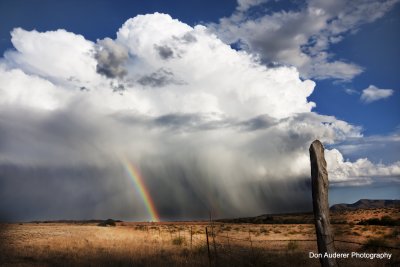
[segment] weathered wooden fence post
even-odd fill
[[[329,186],[327,167],[324,155],[324,148],[322,144],[319,140],[315,140],[311,145],[309,151],[310,155],[311,167],[312,195],[313,199],[313,209],[317,238],[318,252],[323,255],[320,257],[321,267],[334,267],[338,266],[335,258],[325,257],[326,253],[330,254],[335,252],[333,235],[331,229],[329,215],[328,192],[328,184]]]

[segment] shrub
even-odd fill
[[[136,225],[135,228],[135,230],[145,231],[146,230],[146,226],[144,225]]]
[[[394,226],[399,225],[399,221],[396,220],[387,215],[382,217],[380,218],[382,219],[374,218],[363,220],[357,223],[360,225],[375,225],[390,226]]]
[[[385,215],[386,216],[381,217],[381,225],[392,226],[399,225],[399,222],[389,216]]]
[[[180,246],[184,244],[185,239],[182,237],[174,237],[176,238],[172,239],[172,244],[175,245]]]
[[[111,226],[116,226],[116,224],[114,220],[112,219],[108,219],[106,220],[101,222],[97,225],[100,226],[104,227]]]

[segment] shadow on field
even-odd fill
[[[0,224],[0,266],[149,266],[154,267],[165,266],[216,267],[247,266],[251,267],[266,266],[320,266],[319,260],[315,258],[309,258],[309,252],[317,252],[315,240],[288,240],[288,238],[297,239],[313,239],[313,225],[258,225],[244,224],[214,225],[214,234],[209,234],[209,247],[207,247],[206,230],[204,224],[170,224],[118,223],[114,226],[92,222],[88,223],[41,223],[33,222],[29,223]],[[350,252],[354,251],[376,253],[388,252],[393,254],[391,260],[349,259],[338,260],[339,266],[369,267],[390,266],[399,266],[400,250],[393,249],[376,242],[383,239],[369,238],[367,243],[364,239],[365,247],[352,243],[335,242],[337,252]],[[345,237],[360,238],[365,231],[370,236],[375,230],[376,236],[384,236],[386,240],[395,242],[398,232],[395,228],[385,228],[381,226],[356,226],[336,225],[337,236]],[[277,240],[278,236],[287,240]]]
[[[192,252],[185,248],[175,252],[161,250],[153,255],[129,255],[121,254],[116,251],[112,253],[99,250],[53,252],[49,251],[45,254],[38,255],[32,252],[13,251],[9,248],[3,251],[0,262],[0,266],[144,266],[148,267],[169,266],[202,266],[206,267],[210,266],[206,247],[194,249]],[[236,251],[231,254],[222,254],[211,258],[211,266],[223,266],[221,267],[242,266],[320,266],[316,260],[312,261],[306,257],[306,254],[298,252],[289,254],[283,253],[265,253],[265,251],[255,251],[249,255],[246,247],[235,247]]]

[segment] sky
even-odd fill
[[[210,213],[219,218],[311,210],[309,146],[316,138],[324,143],[330,182],[330,204],[356,201],[361,198],[380,199],[400,199],[400,77],[398,73],[400,58],[400,5],[398,0],[325,1],[321,0],[295,1],[252,0],[196,1],[16,1],[0,0],[0,221],[112,218],[140,221],[206,219]]]

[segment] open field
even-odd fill
[[[212,266],[319,266],[319,259],[309,259],[309,251],[317,252],[314,225],[310,224],[255,224],[233,223],[215,223],[211,226],[205,222],[134,223],[120,222],[114,227],[101,227],[94,223],[75,222],[77,223],[29,223],[1,224],[0,237],[1,243],[0,266],[210,266],[205,230],[207,226]],[[368,247],[353,243],[335,242],[337,251],[348,253],[353,251],[366,252],[385,252],[393,254],[391,259],[339,259],[340,266],[399,266],[400,250],[388,247],[400,247],[399,226],[357,225],[352,221],[386,215],[398,219],[398,210],[394,209],[381,210],[349,211],[331,215],[342,223],[333,225],[336,240],[348,241],[381,246],[382,247]]]
[[[380,219],[385,216],[388,216],[395,221],[400,221],[400,215],[399,208],[376,208],[374,209],[367,209],[345,210],[330,211],[331,223],[334,224],[355,224],[359,223],[364,220],[373,219]],[[307,213],[294,213],[284,214],[262,215],[254,217],[242,218],[228,219],[224,219],[218,220],[222,222],[245,223],[251,223],[282,224],[313,224],[313,215],[312,211]]]

